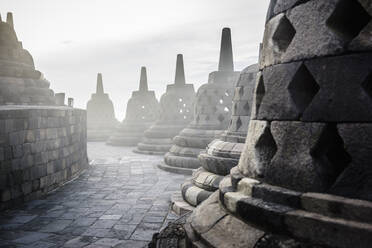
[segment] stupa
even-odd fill
[[[104,92],[102,77],[102,73],[98,73],[97,80],[96,93],[92,95],[90,99],[87,104],[87,135],[88,141],[106,141],[113,133],[118,123],[115,117],[114,109],[112,101],[109,98],[108,94]]]
[[[280,247],[331,247],[335,248],[370,247],[372,242],[372,175],[371,170],[372,152],[372,80],[372,2],[363,0],[339,0],[281,1],[272,1],[265,30],[260,62],[260,71],[256,87],[252,115],[244,149],[238,165],[231,170],[230,176],[221,181],[219,190],[197,207],[185,225],[189,242],[199,247]]]
[[[208,83],[201,86],[198,91],[196,96],[195,103],[194,117],[191,123],[174,138],[174,143],[169,152],[166,154],[164,159],[165,163],[160,164],[159,168],[169,171],[179,173],[192,174],[192,170],[199,168],[201,164],[197,157],[201,151],[205,149],[209,143],[222,133],[228,126],[230,120],[233,94],[236,83],[239,77],[239,72],[234,71],[231,37],[231,32],[229,28],[224,28],[222,32],[220,55],[218,70],[209,74]]]
[[[87,148],[86,111],[64,105],[65,93],[59,94],[55,97],[53,92],[49,87],[50,83],[43,77],[42,73],[35,69],[33,58],[27,50],[23,49],[22,44],[18,39],[15,31],[12,13],[8,13],[6,22],[3,22],[0,15],[0,185],[0,211],[11,208],[17,208],[25,202],[40,198],[76,177],[88,167]]]
[[[134,152],[145,154],[154,154],[161,155],[166,153],[172,145],[172,138],[176,135],[189,124],[193,117],[193,103],[195,95],[195,92],[193,84],[186,84],[184,68],[183,55],[178,53],[176,64],[176,71],[174,84],[167,85],[166,91],[162,96],[160,100],[160,116],[156,123],[146,130],[143,140],[138,145]]]
[[[0,105],[7,105],[19,104],[24,105],[54,105],[55,103],[53,91],[49,88],[50,84],[44,77],[42,73],[35,69],[33,58],[29,52],[22,47],[22,43],[18,39],[14,29],[13,14],[8,12],[6,22],[3,22],[0,16],[0,89]]]
[[[146,67],[141,67],[139,89],[138,91],[133,91],[131,97],[128,101],[127,106],[125,119],[123,121],[119,126],[115,133],[108,139],[107,144],[111,145],[120,146],[136,146],[138,142],[142,139],[145,130],[146,130],[157,120],[159,113],[159,104],[155,96],[155,92],[148,90],[147,74]]]
[[[189,210],[191,206],[196,206],[209,197],[214,191],[218,190],[219,184],[225,176],[229,174],[231,169],[237,165],[244,146],[250,120],[253,98],[253,94],[256,82],[256,76],[258,72],[258,65],[254,64],[244,69],[241,73],[234,92],[232,108],[232,115],[227,130],[224,131],[220,137],[214,140],[207,146],[206,150],[201,152],[198,157],[202,166],[194,172],[192,178],[186,181],[181,187],[183,201],[179,202],[180,197],[177,193],[172,197],[173,203],[173,210],[181,215],[185,209],[185,211]],[[186,202],[190,207],[183,207]]]

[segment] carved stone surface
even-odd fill
[[[87,148],[87,138],[86,111],[81,109],[75,109],[70,106],[64,106],[65,94],[59,94],[55,99],[53,91],[49,89],[49,82],[44,79],[40,72],[35,70],[32,56],[24,49],[18,40],[13,25],[12,13],[8,13],[6,22],[2,22],[0,16],[0,211],[12,207],[18,207],[27,201],[39,198],[43,196],[75,178],[88,167]]]
[[[239,237],[261,232],[259,238],[253,236],[249,239],[253,243],[240,243],[233,247],[330,247],[336,248],[369,247],[372,241],[372,222],[365,211],[372,211],[372,174],[370,169],[372,140],[371,97],[371,29],[372,2],[367,0],[336,0],[322,1],[318,0],[290,1],[273,0],[270,4],[260,59],[260,70],[255,90],[252,114],[245,145],[238,165],[230,170],[230,177],[221,181],[219,187],[219,203],[223,208],[218,215],[242,220],[248,227],[238,229],[240,224],[231,222],[212,226],[192,215],[185,226],[190,242],[201,247],[222,247],[235,241],[228,237],[215,244],[216,237],[205,235],[205,231],[223,236],[219,230],[234,230],[233,234]],[[213,196],[194,210],[195,214],[203,210],[203,216],[214,216],[214,208],[204,206]]]
[[[109,136],[112,135],[118,123],[115,117],[114,109],[112,101],[109,98],[108,94],[104,93],[103,83],[102,79],[102,75],[100,72],[97,76],[97,82],[96,93],[92,95],[90,99],[87,104],[87,135],[88,141],[106,141]]]
[[[202,167],[194,172],[191,181],[182,185],[181,189],[184,200],[193,206],[198,205],[214,192],[218,189],[219,182],[229,173],[231,169],[238,164],[241,153],[243,149],[250,119],[253,96],[253,92],[255,88],[256,76],[258,69],[258,65],[251,65],[242,71],[234,93],[232,108],[232,114],[228,128],[216,139],[209,143],[206,149],[199,154],[198,159]]]
[[[8,13],[6,22],[0,21],[0,89],[0,105],[54,105],[55,103],[53,91],[49,87],[50,83],[45,79],[41,72],[35,70],[34,62],[30,53],[22,47],[22,43],[18,39],[13,24],[13,18],[12,13]]]
[[[201,165],[197,158],[200,152],[203,151],[208,144],[217,137],[222,134],[224,130],[228,127],[232,110],[232,101],[235,85],[239,76],[239,72],[234,71],[233,66],[233,60],[230,29],[224,28],[222,34],[220,57],[219,66],[219,70],[209,74],[209,78],[208,83],[201,86],[196,94],[194,118],[192,122],[174,138],[174,144],[165,156],[165,165],[159,165],[161,169],[172,170],[172,168],[184,168],[178,172],[191,174],[193,169],[200,167]]]
[[[177,56],[175,81],[174,84],[167,85],[166,91],[162,96],[160,100],[160,116],[154,125],[145,131],[144,137],[135,150],[135,152],[146,154],[164,154],[169,151],[169,150],[172,145],[172,139],[184,128],[189,124],[193,117],[193,104],[195,93],[193,84],[186,84],[185,77],[183,59],[182,53]]]
[[[122,123],[118,127],[115,133],[107,140],[107,144],[111,145],[120,146],[134,146],[138,144],[143,137],[144,131],[150,127],[156,120],[158,116],[159,110],[159,104],[155,96],[155,92],[148,90],[147,76],[145,67],[141,67],[141,71],[139,89],[138,91],[132,91],[132,97],[128,100],[126,112],[126,116]]]

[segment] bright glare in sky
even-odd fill
[[[175,70],[176,54],[184,53],[186,79],[187,83],[194,83],[196,89],[206,81],[210,72],[217,69],[221,31],[223,27],[231,27],[235,66],[237,71],[257,61],[259,43],[261,42],[264,28],[264,21],[269,0],[252,1],[237,0],[111,0],[1,0],[1,14],[4,20],[7,12],[13,12],[16,32],[25,49],[29,50],[34,57],[36,68],[42,72],[51,83],[51,88],[56,92],[66,92],[67,96],[75,98],[75,106],[85,108],[91,93],[95,92],[96,74],[99,72],[103,73],[104,90],[114,102],[116,115],[121,121],[124,117],[126,103],[133,90],[137,90],[141,66],[147,66],[149,88],[156,91],[158,100],[164,92],[167,84],[173,83]]]

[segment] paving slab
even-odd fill
[[[133,153],[133,147],[112,147],[99,142],[90,142],[88,146],[88,155],[91,162],[89,168],[78,178],[40,199],[28,202],[15,208],[0,212],[0,247],[92,247],[110,247],[127,248],[146,247],[154,232],[158,232],[167,223],[174,220],[175,216],[169,212],[171,195],[178,191],[186,176],[171,173],[160,170],[156,165],[164,159],[160,156],[152,156]]]

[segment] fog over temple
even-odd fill
[[[70,247],[161,248],[370,248],[372,243],[372,85],[372,0],[303,0],[237,1],[187,0],[127,1],[81,0],[50,1],[2,0],[2,7],[9,9],[5,20],[0,16],[0,247],[66,248]]]

